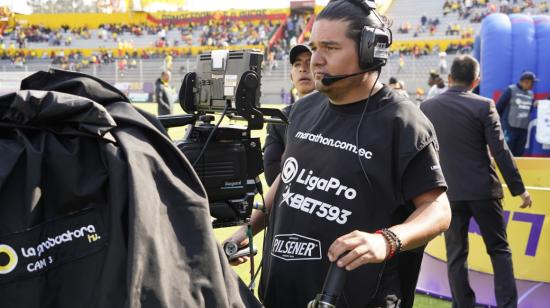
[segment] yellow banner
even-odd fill
[[[115,13],[106,14],[98,13],[72,13],[50,14],[35,14],[29,15],[15,14],[15,20],[21,24],[26,25],[41,25],[55,29],[59,28],[63,25],[68,25],[72,27],[82,27],[86,26],[90,29],[96,29],[102,24],[136,24],[145,23],[154,24],[167,23],[176,24],[186,22],[205,22],[209,20],[238,20],[251,21],[274,20],[283,20],[289,13],[289,9],[266,9],[262,10],[238,10],[199,12],[182,11],[178,12],[157,12],[153,13],[141,12]]]
[[[83,49],[65,48],[53,48],[31,49],[15,49],[6,51],[8,55],[13,56],[19,52],[23,52],[24,55],[32,55],[36,57],[41,57],[45,54],[49,56],[53,54],[58,56],[63,55],[67,56],[72,53],[80,52],[83,56],[88,57],[94,54],[109,51],[116,57],[123,57],[127,52],[131,54],[136,51],[139,57],[140,56],[145,53],[150,54],[165,54],[175,52],[178,54],[186,54],[197,55],[203,52],[220,49],[218,46],[192,46],[190,47],[170,47],[160,48],[154,47],[125,49],[113,48],[87,48]],[[225,47],[223,48],[231,50],[252,49],[256,49],[263,52],[265,46],[261,45],[243,45],[239,46],[232,46]]]
[[[27,25],[41,25],[58,30],[62,25],[68,25],[71,27],[87,27],[90,29],[97,29],[102,24],[137,24],[146,22],[147,18],[147,14],[142,12],[131,12],[129,13],[113,13],[109,14],[93,13],[81,13],[75,14],[71,13],[49,14],[38,14],[26,15],[16,14],[15,18],[20,24]]]
[[[252,21],[262,21],[269,20],[280,21],[285,19],[289,13],[289,9],[260,9],[258,10],[236,10],[218,11],[196,12],[187,11],[181,12],[161,12],[149,13],[147,18],[149,22],[157,24],[186,24],[191,22],[196,23],[205,23],[211,20],[215,21],[218,20],[240,20],[249,22]]]
[[[417,46],[421,49],[428,46],[432,49],[435,45],[439,46],[440,50],[447,50],[448,46],[452,44],[466,46],[464,45],[469,45],[474,43],[474,38],[462,39],[433,39],[425,38],[427,39],[415,40],[398,40],[394,41],[390,48],[392,50],[397,51],[401,49],[408,49],[413,48]]]
[[[520,197],[512,197],[505,186],[505,198],[503,203],[505,212],[504,218],[507,225],[507,235],[511,247],[516,279],[536,281],[550,283],[550,268],[548,264],[550,257],[550,158],[516,158],[522,177],[533,199],[533,206],[529,209],[519,209]],[[486,273],[493,273],[491,263],[477,225],[472,223],[469,232],[470,248],[468,262],[470,269]],[[440,235],[428,245],[426,252],[433,256],[442,260],[446,260],[444,237]]]

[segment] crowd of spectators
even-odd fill
[[[260,22],[256,24],[249,22],[227,20],[229,21],[211,21],[201,26],[199,41],[200,46],[210,46],[225,47],[233,45],[267,45],[270,35],[279,24],[269,20]]]
[[[542,14],[546,14],[549,12],[548,1],[539,1],[537,5],[533,0],[492,0],[469,0],[453,1],[447,0],[443,6],[443,14],[445,15],[455,13],[458,15],[458,19],[468,20],[472,23],[480,23],[484,18],[490,14],[498,12],[506,14],[521,13]]]
[[[179,25],[172,24],[164,25],[132,24],[101,24],[98,29],[63,26],[58,29],[52,29],[38,25],[24,26],[19,25],[0,34],[0,59],[11,59],[15,64],[20,65],[30,58],[50,59],[70,66],[74,62],[76,67],[85,67],[89,65],[113,63],[115,59],[126,60],[127,64],[124,68],[129,68],[135,59],[162,58],[166,56],[166,47],[171,57],[190,56],[190,50],[176,47],[197,46],[211,46],[222,48],[233,45],[262,45],[267,47],[270,39],[276,32],[282,21],[264,21],[254,22],[213,20],[203,23]],[[282,38],[266,49],[265,62],[269,69],[276,69],[277,61],[283,60],[291,47],[297,43],[300,36],[307,41],[309,34],[306,26],[312,17],[310,13],[289,15],[282,26]],[[412,55],[417,57],[444,52],[451,54],[458,52],[466,52],[472,49],[471,44],[452,44],[444,48],[437,45],[420,44],[401,48],[394,53],[400,55]],[[447,0],[443,7],[443,15],[456,14],[463,19],[473,9],[485,8],[494,4],[491,0]],[[417,36],[421,33],[428,33],[434,35],[441,23],[439,17],[429,17],[422,15],[418,25],[412,26],[410,22],[403,23],[398,29],[398,33],[412,33]],[[110,45],[110,49],[100,45],[99,49],[106,49],[88,57],[83,57],[77,48],[71,48],[73,40],[88,40],[95,39]],[[475,30],[470,26],[465,27],[458,23],[451,23],[444,31],[445,35],[463,38],[472,38]],[[36,42],[47,42],[51,47],[61,46],[67,48],[64,52],[34,51],[31,44]],[[151,36],[150,48],[143,48],[138,52],[131,37]],[[511,0],[508,6],[533,7],[532,0]],[[499,8],[504,6],[506,1],[499,1]],[[538,4],[541,9],[545,1]],[[178,35],[173,35],[176,30]],[[164,48],[160,50],[154,48]]]
[[[438,44],[431,45],[427,43],[423,44],[417,44],[402,46],[396,50],[392,52],[392,55],[397,56],[404,55],[413,56],[418,58],[423,56],[441,54],[439,53],[444,52],[447,54],[454,54],[458,53],[465,54],[472,52],[473,48],[473,43],[452,43],[448,44],[444,49]]]
[[[441,24],[440,17],[436,16],[429,18],[425,15],[421,16],[419,23],[414,24],[409,21],[405,21],[398,27],[397,32],[401,34],[412,34],[413,38],[424,34],[432,36],[443,32],[446,36],[459,36],[462,38],[470,38],[474,36],[474,28],[470,25],[466,26],[459,21],[467,21],[471,24],[476,24],[481,23],[484,18],[490,14],[499,12],[506,14],[520,13],[533,14],[548,14],[550,10],[550,6],[547,0],[540,1],[528,0],[446,0],[442,7],[442,17],[456,16],[457,21],[451,23],[444,29],[438,28]]]
[[[428,18],[427,16],[423,15],[420,20],[420,24],[418,24],[413,28],[412,24],[408,21],[403,23],[398,29],[398,33],[405,34],[409,33],[413,33],[414,38],[421,33],[428,33],[433,36],[437,30],[437,28],[440,24],[440,21],[438,17],[433,18]]]
[[[132,44],[132,38],[147,36],[151,37],[150,47],[176,47],[184,45],[219,46],[225,44],[258,44],[267,40],[270,33],[281,22],[263,21],[254,23],[239,21],[217,21],[211,20],[203,24],[195,24],[175,25],[171,24],[163,25],[131,24],[102,24],[96,29],[89,29],[85,27],[77,27],[61,26],[58,30],[39,25],[17,25],[12,28],[6,28],[0,34],[0,42],[9,45],[12,41],[17,48],[34,48],[33,43],[46,43],[51,47],[63,46],[70,47],[75,40],[88,40],[93,39],[104,42],[102,47],[110,47],[116,43]],[[180,36],[169,40],[167,34],[170,30],[177,30]],[[196,45],[193,39],[194,35],[198,37]],[[123,34],[125,39],[120,39]]]
[[[149,58],[158,56],[157,52],[148,47],[163,48],[197,46],[212,46],[221,48],[233,45],[262,45],[267,47],[270,38],[283,21],[271,20],[251,22],[245,21],[232,21],[210,20],[204,23],[191,23],[183,25],[159,25],[153,26],[145,24],[101,24],[98,29],[76,28],[65,26],[55,29],[37,25],[24,26],[19,24],[12,28],[7,28],[0,32],[0,59],[10,59],[15,63],[17,58],[19,63],[31,58],[54,58],[58,56],[54,53],[33,51],[37,45],[33,43],[47,43],[47,47],[57,47],[72,48],[74,40],[87,40],[94,39],[95,48],[116,49],[114,57],[123,58]],[[308,20],[301,16],[296,15],[289,17],[284,29],[284,34],[282,40],[272,48],[276,59],[280,59],[296,39],[302,32]],[[144,36],[150,36],[150,43],[138,55],[135,51],[133,37],[138,38]],[[176,56],[187,55],[178,48],[172,52]],[[178,35],[173,35],[176,30]]]

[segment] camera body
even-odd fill
[[[193,164],[194,168],[207,192],[214,227],[225,227],[243,224],[249,220],[254,204],[254,196],[262,191],[259,175],[263,172],[263,160],[259,138],[251,138],[251,130],[262,129],[265,122],[278,123],[286,123],[286,117],[277,109],[260,108],[261,67],[263,54],[255,50],[240,50],[234,51],[216,50],[198,55],[197,71],[185,74],[179,94],[180,105],[188,115],[158,117],[162,124],[167,127],[190,125],[183,140],[175,142],[177,146]],[[247,121],[246,126],[220,126],[212,124],[216,112],[233,119]]]
[[[182,151],[191,162],[197,161],[194,168],[207,192],[211,216],[215,218],[214,227],[225,227],[244,223],[250,217],[256,194],[261,191],[261,183],[258,176],[263,172],[263,162],[259,138],[251,138],[250,131],[243,127],[219,127],[202,156],[197,160],[199,154],[215,126],[207,121],[194,127],[185,139],[176,143],[177,147]]]

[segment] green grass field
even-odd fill
[[[414,308],[443,308],[452,307],[450,302],[437,299],[424,295],[418,294],[415,299]],[[237,273],[247,285],[250,281],[250,264],[246,263],[235,267],[234,268]],[[218,241],[221,242],[228,237],[235,231],[237,227],[232,227],[230,228],[223,228],[215,229],[214,233]],[[263,243],[263,232],[258,234],[254,238],[254,244],[258,249],[258,254],[255,258],[255,267],[257,268],[261,259]],[[184,134],[184,128],[173,128],[169,130],[169,134],[174,141],[182,138]],[[134,104],[138,107],[151,113],[156,114],[156,104],[150,103],[141,103],[139,104]],[[253,131],[253,137],[260,137],[262,145],[265,139],[265,130]],[[181,114],[183,111],[180,106],[175,106],[174,111],[175,114]],[[267,187],[262,174],[261,179],[264,187]],[[264,106],[267,107],[281,107],[281,105],[274,105],[272,106]],[[221,123],[228,123],[230,122],[225,120]],[[258,201],[261,201],[258,195]]]

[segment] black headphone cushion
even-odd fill
[[[380,67],[386,64],[389,54],[390,39],[389,30],[382,28],[377,28],[369,26],[365,26],[362,30],[361,39],[359,46],[359,55],[360,67],[366,70],[373,67]]]

